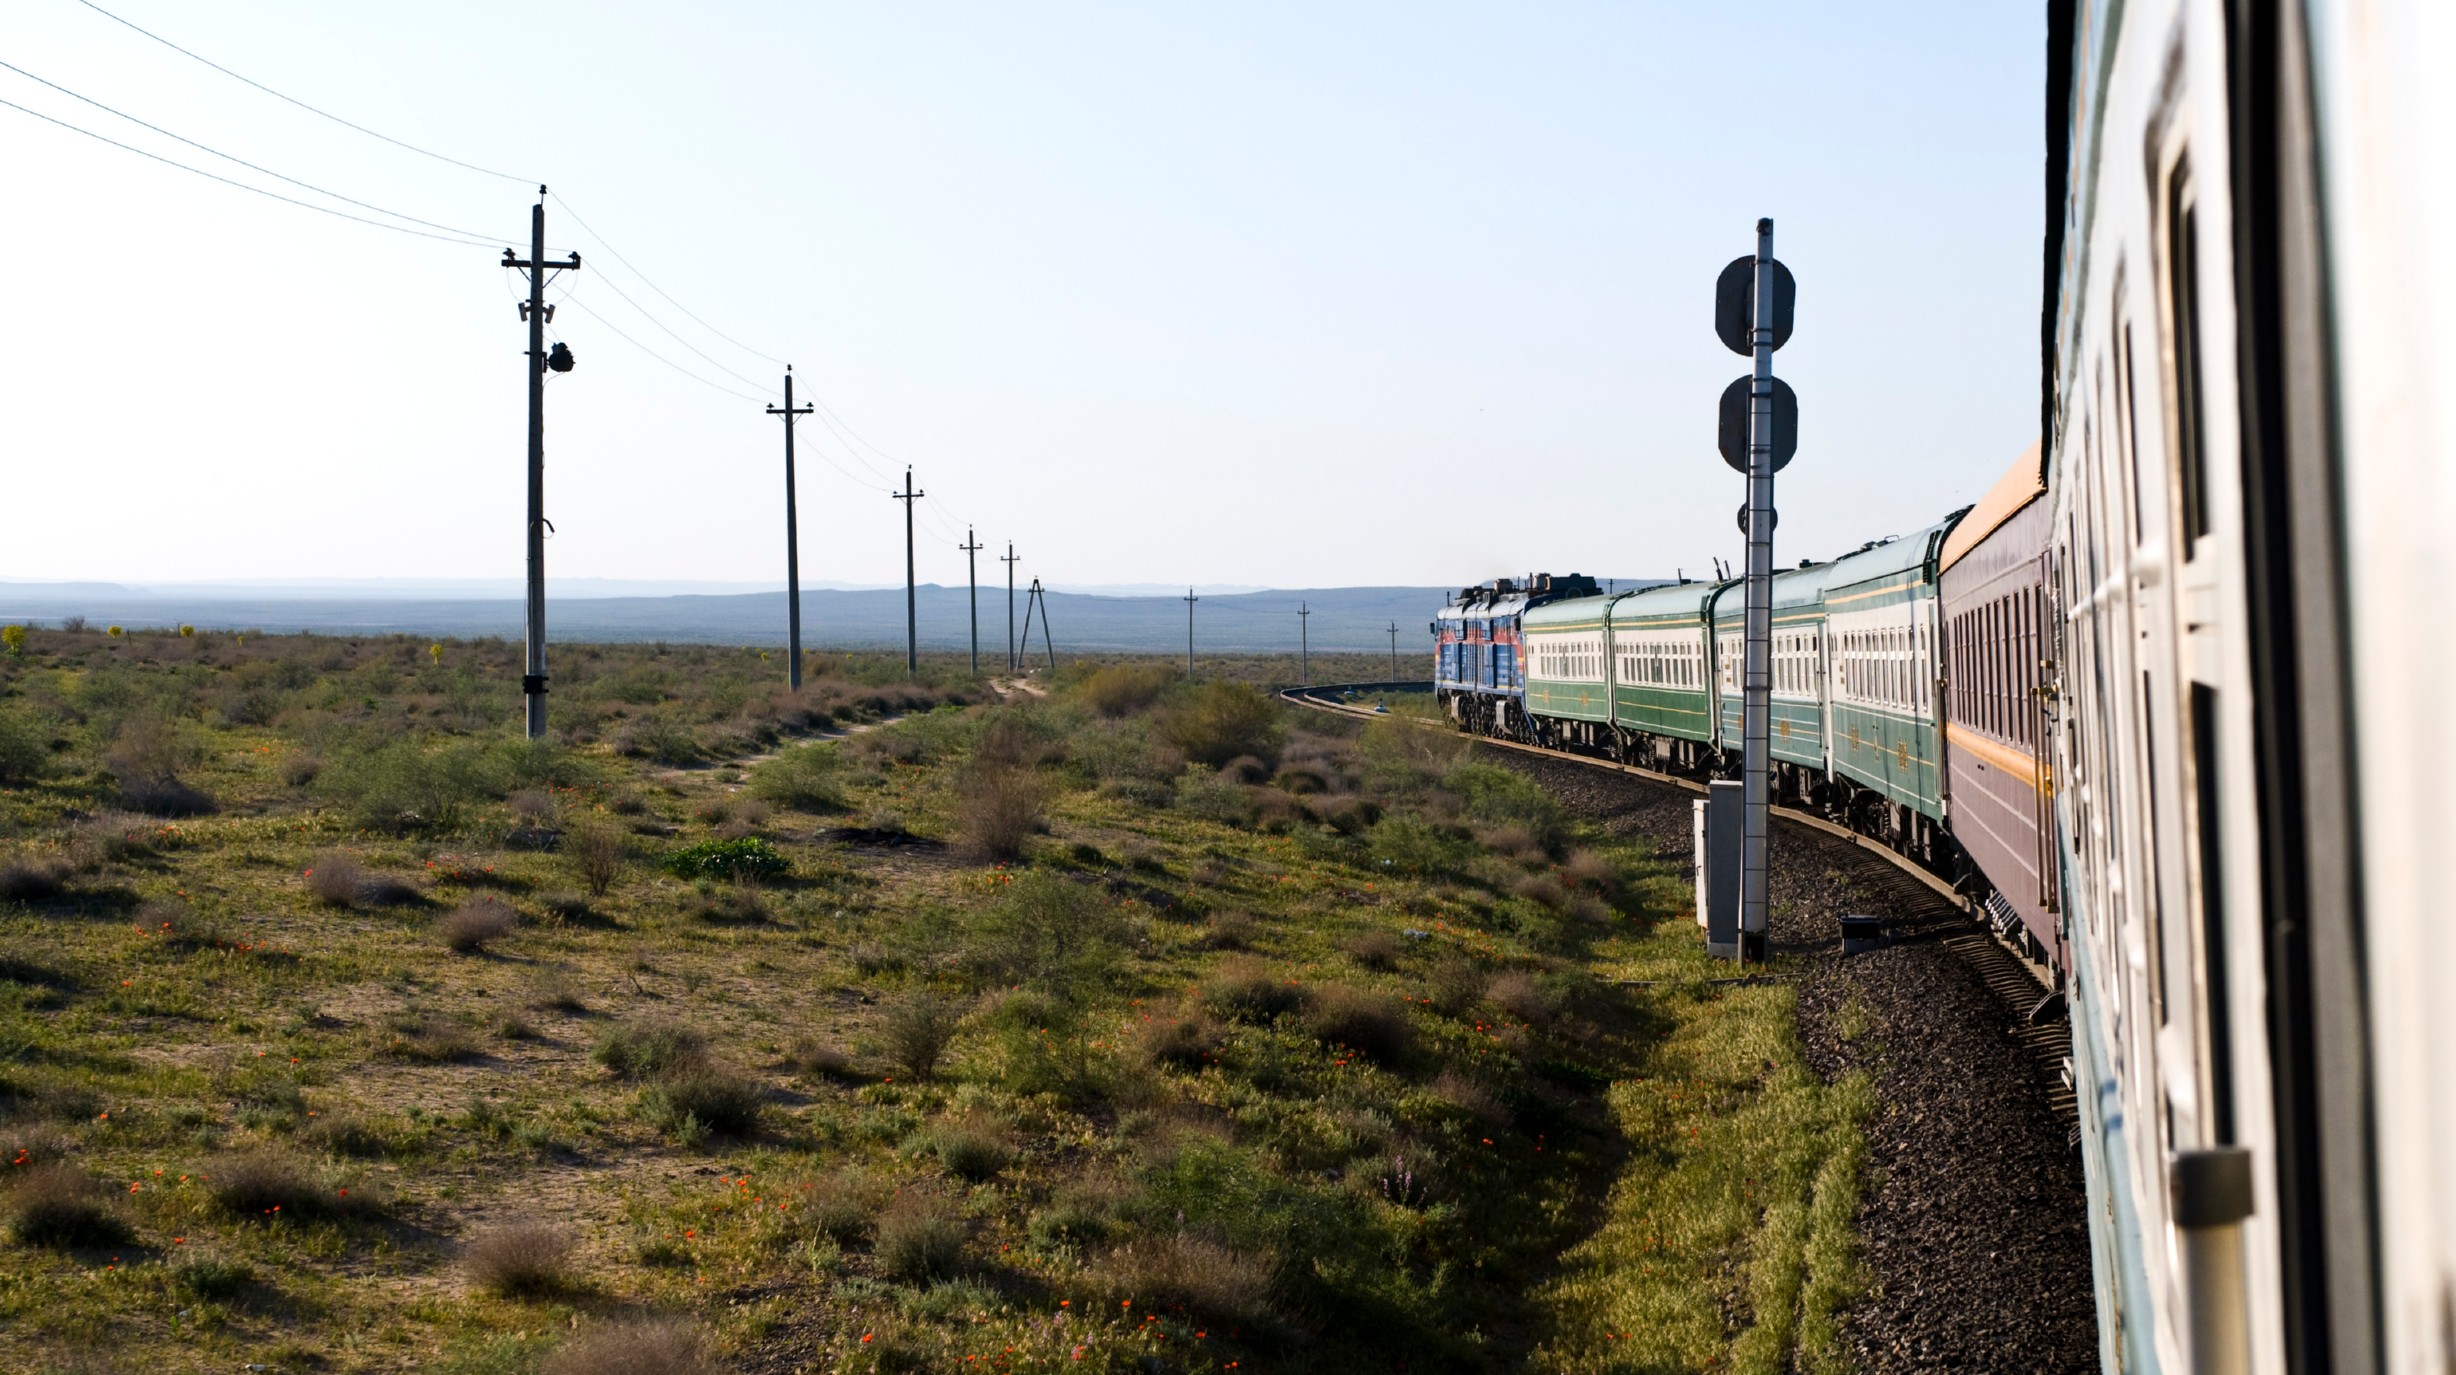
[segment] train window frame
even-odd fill
[[[2161,333],[2161,355],[2169,404],[2166,425],[2169,451],[2166,469],[2174,488],[2169,525],[2180,546],[2181,563],[2195,559],[2199,543],[2213,532],[2209,485],[2204,331],[2202,327],[2199,189],[2188,145],[2167,163],[2158,200]]]

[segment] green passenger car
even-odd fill
[[[1825,664],[1823,592],[1835,564],[1822,564],[1780,572],[1774,577],[1771,626],[1770,744],[1772,757],[1781,770],[1784,792],[1804,796],[1830,765],[1826,729],[1829,679]],[[1715,603],[1714,630],[1720,690],[1720,737],[1724,750],[1737,755],[1743,739],[1743,705],[1740,690],[1744,629],[1744,594],[1738,584]]]
[[[1825,575],[1822,598],[1830,703],[1828,720],[1833,774],[1934,824],[1943,819],[1941,705],[1938,682],[1937,556],[1959,513],[1934,526],[1837,560]]]
[[[1578,746],[1656,767],[1697,770],[1714,754],[1714,696],[1706,620],[1716,584],[1684,583],[1617,595],[1556,602],[1529,611],[1522,622],[1527,654],[1527,710],[1549,744]]]

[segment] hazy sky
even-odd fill
[[[1459,583],[1531,568],[1661,574],[1737,555],[1740,482],[1713,454],[1714,398],[1746,366],[1711,335],[1711,280],[1767,214],[1799,283],[1798,333],[1776,362],[1801,397],[1803,447],[1779,485],[1783,562],[1924,524],[1981,493],[2036,433],[2043,22],[2036,4],[847,4],[337,5],[291,0],[102,0],[111,11],[291,96],[448,156],[547,183],[637,268],[627,271],[550,200],[549,241],[586,259],[555,324],[580,366],[548,387],[549,566],[564,576],[782,581],[781,425],[762,413],[782,370],[694,325],[640,274],[736,341],[780,360],[863,441],[870,468],[919,474],[922,579],[961,582],[963,521],[1025,570],[1060,582]],[[0,578],[517,577],[523,504],[524,335],[499,247],[524,242],[533,189],[387,147],[214,73],[72,0],[11,0],[0,20],[0,59],[194,140],[326,189],[496,240],[479,249],[381,231],[229,189],[0,107]],[[801,428],[804,576],[872,583],[900,580],[903,524],[881,481],[817,420]],[[228,175],[316,200],[1,70],[0,98]],[[616,336],[614,328],[735,393],[696,383]],[[741,381],[638,314],[624,292]]]

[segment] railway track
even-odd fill
[[[2050,1108],[2068,1128],[2077,1126],[2077,1108],[2069,1066],[2070,1043],[2061,998],[2054,992],[2051,974],[1996,935],[1989,925],[1972,914],[1949,884],[1898,854],[1818,815],[1774,806],[1776,820],[1796,830],[1819,835],[1851,854],[1855,876],[1880,895],[1895,915],[1890,927],[1896,941],[1933,940],[1964,963],[2004,1008],[2011,1037],[2036,1076]],[[1310,709],[1369,718],[1388,714],[1378,704],[1360,705],[1353,699],[1397,691],[1430,691],[1430,682],[1388,682],[1289,688],[1279,692],[1284,701]],[[1480,744],[1635,777],[1657,785],[1703,795],[1703,786],[1687,778],[1570,752],[1479,736]]]

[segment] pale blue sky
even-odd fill
[[[1714,397],[1746,365],[1711,336],[1711,280],[1767,213],[1799,282],[1799,331],[1776,365],[1801,395],[1803,448],[1781,483],[1783,561],[1922,525],[1982,492],[2036,432],[2042,18],[2035,5],[503,4],[332,5],[293,0],[103,0],[111,10],[267,84],[402,139],[550,184],[640,270],[726,334],[781,359],[869,444],[876,469],[911,460],[926,491],[921,577],[961,581],[950,521],[1058,582],[1455,583],[1536,567],[1650,574],[1736,556],[1739,482],[1712,454]],[[519,572],[524,342],[499,254],[362,228],[208,183],[0,108],[0,461],[10,509],[0,578],[499,577]],[[780,433],[760,406],[693,383],[569,308],[555,322],[581,364],[549,389],[550,562],[564,576],[781,580]],[[0,22],[4,60],[199,141],[360,199],[495,236],[526,236],[528,191],[368,141],[197,66],[71,0],[12,0]],[[804,422],[804,575],[873,584],[901,577],[898,509],[823,427]],[[573,296],[676,363],[750,393],[624,305],[618,286],[720,362],[772,390],[777,367],[700,331],[549,204],[551,240],[584,253]],[[0,70],[0,97],[193,162],[199,155]]]

